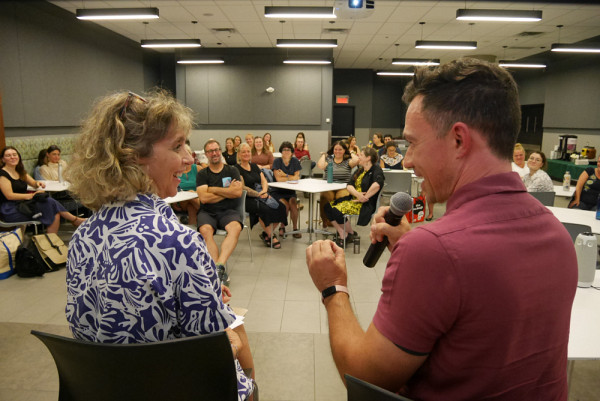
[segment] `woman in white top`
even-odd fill
[[[44,180],[57,181],[59,180],[59,164],[61,167],[62,172],[64,172],[67,166],[67,162],[61,159],[61,151],[59,147],[55,145],[51,145],[47,150],[47,163],[40,167],[40,173]]]
[[[522,177],[527,174],[529,174],[529,169],[525,161],[525,150],[520,143],[516,143],[513,152],[513,162],[511,163],[512,171],[518,173]]]
[[[522,177],[524,184],[529,192],[550,192],[555,190],[551,179],[547,173],[543,169],[546,165],[546,158],[543,152],[532,152],[528,160],[527,166],[529,167],[529,173]]]

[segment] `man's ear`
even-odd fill
[[[469,126],[461,122],[456,122],[452,127],[450,133],[455,144],[455,149],[457,153],[457,157],[460,158],[464,157],[471,151],[472,145],[472,133]]]

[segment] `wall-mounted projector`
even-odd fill
[[[359,19],[366,18],[372,15],[374,11],[374,0],[335,0],[334,5],[334,11],[338,19]]]

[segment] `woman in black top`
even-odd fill
[[[263,229],[261,237],[266,246],[271,247],[271,242],[274,249],[281,249],[281,244],[273,232],[276,226],[280,223],[287,225],[287,215],[285,205],[271,197],[271,204],[278,207],[272,208],[265,203],[268,196],[268,184],[264,175],[256,164],[250,162],[252,156],[250,147],[247,143],[242,143],[238,152],[239,162],[236,166],[240,173],[244,188],[247,192],[246,199],[246,210],[250,216],[250,224],[252,229],[258,220]]]
[[[234,142],[233,138],[227,138],[225,148],[226,146],[225,152],[222,153],[223,157],[224,157],[227,164],[233,166],[237,164],[237,152],[234,146]]]
[[[0,167],[0,214],[5,221],[10,222],[19,222],[31,220],[31,217],[26,216],[18,210],[19,201],[31,200],[35,194],[45,192],[41,189],[34,192],[27,192],[27,186],[29,185],[34,188],[44,188],[46,184],[35,180],[26,173],[19,152],[13,146],[8,146],[0,152],[1,163]],[[58,232],[61,216],[77,227],[85,220],[71,214],[53,198],[48,198],[43,201],[36,202],[37,211],[42,215],[33,217],[41,222],[45,225],[48,233],[54,233]]]
[[[585,210],[596,210],[600,193],[600,167],[588,167],[579,176],[572,199],[568,207]],[[600,156],[597,161],[600,162]]]

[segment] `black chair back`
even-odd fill
[[[412,401],[405,397],[398,395],[362,380],[349,375],[345,374],[346,385],[348,394],[347,401],[395,401],[399,400],[406,401]]]
[[[104,401],[108,400],[149,401],[179,400],[177,401],[208,400],[237,401],[237,376],[231,346],[226,333],[222,332],[168,341],[138,344],[111,344],[82,341],[36,331],[31,331],[47,346],[55,361],[59,376],[59,401]]]
[[[574,223],[570,223],[562,222],[563,225],[567,230],[571,236],[571,237],[574,243],[578,235],[584,232],[592,232],[591,227],[586,225],[578,224]]]
[[[555,196],[555,192],[553,191],[551,192],[530,192],[528,193],[537,199],[545,206],[554,206]]]

